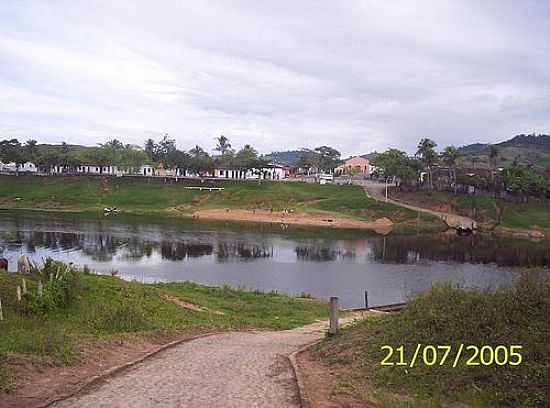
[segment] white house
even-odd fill
[[[84,174],[88,174],[115,175],[117,172],[117,166],[102,166],[91,164],[80,165],[76,166],[77,173]]]
[[[30,162],[26,162],[21,166],[19,167],[19,171],[22,172],[35,173],[38,171],[37,167],[34,163]]]
[[[280,180],[287,176],[285,168],[283,166],[271,165],[270,166],[257,169],[221,168],[216,168],[214,171],[214,178],[222,178],[238,180],[253,179]]]
[[[38,169],[37,170],[37,166],[34,163],[30,162],[26,162],[19,166],[14,162],[7,163],[7,164],[0,162],[0,171],[7,172],[19,172],[36,173]]]
[[[155,167],[150,165],[142,165],[140,168],[140,173],[138,174],[145,176],[154,176],[155,174]]]

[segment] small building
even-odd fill
[[[110,165],[106,166],[102,166],[94,164],[82,164],[76,166],[76,172],[79,174],[103,175],[117,175],[117,167]]]
[[[34,163],[30,162],[26,162],[20,165],[19,165],[14,162],[4,163],[0,162],[0,171],[5,172],[19,172],[32,173],[36,173],[38,170],[37,166]]]
[[[151,165],[142,165],[140,168],[140,170],[139,174],[145,176],[155,176],[155,167]]]
[[[214,170],[214,178],[223,178],[237,180],[257,179],[268,180],[280,180],[286,178],[287,174],[284,167],[280,165],[270,164],[268,166],[256,169],[256,168],[249,169],[225,167],[219,167]]]
[[[358,175],[362,175],[364,178],[370,174],[371,166],[368,164],[370,163],[368,159],[362,156],[356,156],[348,159],[344,161],[344,163],[339,166],[335,169],[335,173],[339,175],[344,175],[348,171],[354,169],[357,171]]]

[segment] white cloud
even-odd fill
[[[538,2],[517,3],[501,1],[476,2],[458,1],[387,2],[360,0],[341,3],[312,1],[294,2],[214,1],[210,2],[80,1],[44,2],[5,0],[0,11],[0,137],[35,138],[44,142],[98,143],[114,137],[140,145],[145,138],[169,132],[183,149],[198,143],[209,149],[219,133],[231,138],[234,146],[250,142],[264,152],[330,143],[347,155],[395,146],[412,151],[419,137],[434,137],[440,145],[502,140],[518,132],[548,132],[550,89],[548,27],[549,8]]]

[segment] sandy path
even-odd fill
[[[443,220],[449,227],[454,228],[462,225],[469,227],[473,225],[477,229],[477,225],[476,221],[468,217],[446,213],[419,207],[391,199],[386,202],[416,211],[422,212],[436,216]],[[369,196],[379,201],[385,201],[385,185],[383,184],[368,180],[362,180],[359,184],[363,186]]]
[[[139,364],[86,393],[55,404],[55,408],[130,407],[134,408],[151,407],[300,407],[299,396],[295,378],[287,356],[305,345],[324,337],[327,327],[327,322],[319,322],[300,328],[284,331],[233,332],[206,337],[179,345]],[[344,324],[360,316],[356,314],[340,321]]]

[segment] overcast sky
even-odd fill
[[[227,135],[235,147],[249,142],[263,152],[329,144],[348,155],[395,147],[413,152],[420,137],[434,138],[439,145],[502,141],[518,133],[550,132],[550,3],[543,1],[370,1],[366,0],[326,1],[252,1],[48,0],[0,0],[0,139],[15,137],[51,143],[65,142],[92,145],[116,137],[127,143],[143,144],[144,139],[167,133],[177,140],[178,147],[187,149],[198,143],[210,151],[217,135]]]

